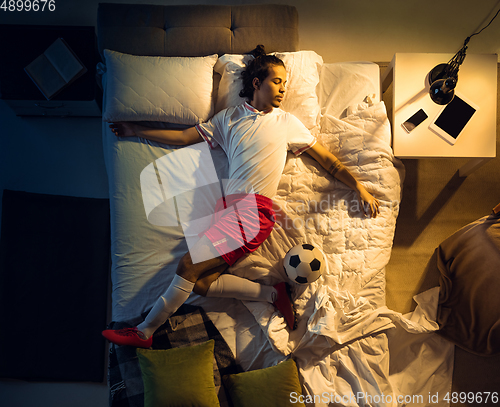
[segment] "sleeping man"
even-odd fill
[[[294,329],[294,313],[287,285],[283,283],[274,286],[267,286],[230,274],[222,274],[226,269],[242,257],[258,248],[271,232],[275,222],[272,204],[285,163],[288,149],[297,155],[305,151],[333,176],[353,189],[366,212],[374,218],[379,211],[379,203],[350,173],[337,158],[317,142],[310,132],[295,116],[280,109],[287,82],[285,65],[278,57],[266,55],[263,46],[259,46],[253,51],[254,57],[242,74],[243,88],[239,95],[247,100],[244,104],[221,111],[207,122],[184,130],[153,129],[129,123],[114,123],[109,126],[117,137],[135,136],[170,145],[189,145],[205,141],[212,149],[219,144],[228,157],[228,179],[241,180],[252,185],[252,205],[247,203],[248,194],[238,190],[238,182],[228,184],[224,196],[216,205],[211,226],[191,250],[209,260],[194,262],[189,252],[182,257],[173,280],[165,292],[157,301],[143,322],[133,328],[103,331],[103,335],[112,343],[146,348],[151,346],[153,333],[184,303],[192,292],[209,297],[222,297],[253,301],[266,301],[274,305],[281,313],[290,329]],[[241,238],[242,222],[254,228],[253,238],[235,245],[234,241]],[[238,217],[221,209],[237,203]]]

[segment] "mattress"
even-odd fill
[[[111,198],[112,268],[113,297],[112,316],[113,320],[126,320],[139,314],[151,307],[155,297],[163,292],[164,285],[168,284],[176,267],[175,260],[188,251],[181,227],[159,227],[147,221],[140,182],[140,174],[147,166],[175,149],[145,139],[129,138],[117,139],[108,128],[108,124],[103,122],[103,144]],[[323,107],[332,106],[333,102],[327,95],[325,88],[337,89],[343,86],[350,89],[360,89],[356,92],[360,95],[357,101],[361,103],[369,95],[372,105],[379,102],[379,82],[378,65],[369,63],[348,63],[346,64],[327,64],[323,65],[319,92]],[[353,92],[337,92],[333,95],[335,107],[330,109],[340,115],[346,114],[348,105],[352,100]],[[219,148],[214,148],[211,152],[216,172],[220,177],[224,177],[227,164],[224,152]],[[291,177],[292,166],[301,165],[304,157],[294,160],[290,154],[286,166],[291,170],[286,170],[279,189],[288,188],[284,183]],[[324,172],[321,177],[330,188],[346,191],[347,187],[336,181],[328,180]],[[392,214],[392,229],[397,214],[400,186],[398,184],[392,195],[397,196]],[[350,78],[347,72],[351,72],[356,81],[345,82]],[[282,190],[277,195],[286,195],[287,191]],[[312,162],[306,156],[307,164]],[[324,138],[326,134],[318,134]],[[342,111],[340,105],[345,105]],[[185,174],[179,174],[180,179]],[[306,168],[307,173],[312,171]]]

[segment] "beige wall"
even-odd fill
[[[197,0],[183,1],[161,0],[101,0],[105,2],[163,4],[236,4],[277,3],[293,5],[298,8],[300,23],[300,41],[301,49],[311,49],[321,54],[326,62],[368,60],[376,62],[390,61],[394,52],[431,52],[454,53],[461,47],[465,38],[484,26],[489,21],[500,6],[500,0],[270,0],[266,1],[258,0]],[[0,23],[90,25],[96,25],[96,11],[99,0],[56,0],[56,11],[40,13],[0,12]],[[471,39],[468,53],[493,53],[500,54],[500,15],[483,33]]]
[[[454,53],[460,49],[466,37],[477,31],[478,27],[484,27],[484,21],[489,22],[500,5],[499,0],[367,0],[310,0],[310,10],[304,1],[295,1],[300,17],[300,36],[302,49],[312,48],[323,56],[325,61],[330,62],[353,60],[390,61],[395,52],[419,52]],[[486,30],[471,39],[468,52],[475,53],[493,53],[500,54],[500,15]]]

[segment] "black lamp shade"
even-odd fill
[[[437,104],[441,105],[445,105],[451,102],[454,96],[454,89],[456,86],[457,80],[452,77],[447,77],[449,78],[435,80],[432,84],[429,91],[431,99]]]

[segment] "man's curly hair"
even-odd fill
[[[249,63],[244,71],[242,72],[241,77],[243,81],[243,88],[239,94],[240,97],[245,98],[250,102],[253,98],[254,91],[253,82],[254,78],[258,78],[261,84],[269,74],[269,67],[274,66],[285,66],[282,60],[273,55],[267,55],[263,45],[258,45],[254,50],[249,53],[255,57]]]

